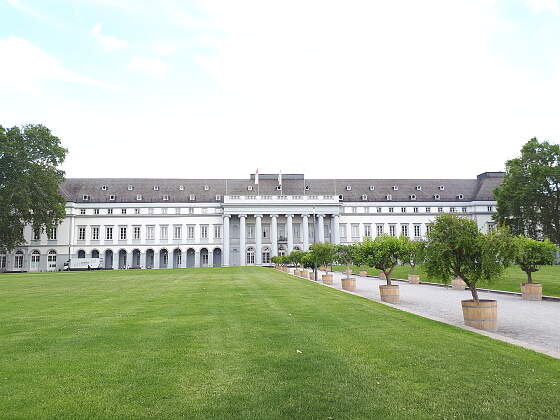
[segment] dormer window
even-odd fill
[[[370,185],[369,188],[370,191],[374,191],[375,189],[376,188],[372,185]]]
[[[361,197],[361,198],[363,201],[367,200],[367,195],[365,194],[364,193]]]
[[[216,195],[215,198],[216,201],[220,201],[221,199],[221,195]]]
[[[309,191],[310,190],[310,186],[308,185],[305,186],[305,191]]]
[[[89,195],[85,194],[84,194],[82,198],[84,202],[85,201],[89,201],[90,197]]]
[[[278,185],[276,188],[277,191],[281,191],[282,188],[281,185]]]
[[[442,185],[441,185],[437,188],[441,191],[442,191],[446,188]]]
[[[338,196],[339,200],[343,200],[343,195],[341,194]]]
[[[192,201],[196,200],[195,199],[195,195],[194,194],[190,194],[189,196],[189,200]]]
[[[204,191],[208,191],[209,190],[209,186],[208,185],[204,185]]]
[[[419,185],[417,185],[416,188],[417,191],[421,191],[422,187]]]
[[[153,190],[156,191],[160,190],[159,189],[159,186],[153,186]]]
[[[107,186],[106,185],[102,185],[101,188],[101,190],[106,191],[107,190]]]
[[[346,191],[351,191],[351,189],[352,189],[350,185],[347,185],[346,187]]]
[[[396,185],[395,185],[391,188],[395,191],[399,190],[398,189],[398,186]]]
[[[393,195],[390,194],[386,195],[386,200],[390,201],[391,199],[392,201],[392,196]]]
[[[416,200],[416,198],[417,198],[415,194],[411,194],[410,196],[410,200]]]
[[[169,201],[169,195],[163,195],[163,201]]]
[[[435,194],[434,197],[435,200],[440,200],[440,195],[439,194]]]
[[[141,194],[137,194],[136,196],[136,200],[139,201],[143,200],[142,199],[142,195]]]
[[[179,188],[180,191],[183,191],[184,190],[184,186],[182,185],[180,185]]]
[[[248,191],[252,191],[253,190],[253,186],[248,186],[247,189]]]
[[[464,195],[463,194],[459,194],[458,193],[457,198],[461,200],[464,199]]]
[[[112,201],[114,201],[116,199],[116,195],[113,194],[109,196],[109,200]]]
[[[128,189],[127,187],[128,191],[132,191],[133,189],[133,185],[128,185]]]

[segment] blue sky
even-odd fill
[[[559,142],[558,101],[560,90],[560,1],[552,0],[393,1],[265,0],[208,1],[76,0],[0,0],[0,125],[43,123],[59,135],[70,151],[64,166],[68,176],[211,177],[245,177],[259,167],[260,172],[303,172],[312,177],[472,177],[483,171],[503,169],[504,161],[516,155],[524,142],[532,137]]]

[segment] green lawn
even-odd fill
[[[533,282],[543,284],[543,295],[560,296],[560,264],[553,266],[547,266],[541,267],[539,271],[533,274]],[[486,283],[481,283],[479,287],[518,292],[520,291],[519,283],[527,281],[527,275],[516,266],[512,266],[507,269],[503,279],[490,284]],[[408,274],[413,273],[409,265],[395,267],[391,277],[401,279],[407,279]],[[421,281],[440,282],[440,280],[427,277],[422,267],[417,267],[417,272],[421,277]],[[365,269],[370,275],[376,275],[381,271],[373,268],[353,266],[353,269],[356,274],[359,269]],[[343,271],[346,267],[334,267],[335,271]]]
[[[152,418],[341,419],[374,418],[419,419],[427,418],[506,419],[549,418],[560,412],[560,360],[507,344],[445,324],[441,324],[270,269],[260,268],[222,268],[214,269],[163,270],[0,275],[0,419]]]

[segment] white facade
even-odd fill
[[[243,182],[251,193],[244,193],[238,187],[234,194],[228,193],[227,180],[223,194],[216,194],[214,199],[194,202],[172,201],[169,196],[150,202],[138,199],[141,195],[136,187],[135,200],[127,199],[115,203],[116,193],[104,201],[98,197],[95,201],[81,190],[66,206],[67,216],[56,230],[55,236],[42,232],[37,238],[30,225],[24,230],[26,245],[18,248],[12,253],[0,255],[0,271],[53,271],[63,269],[64,263],[73,258],[103,258],[103,267],[110,269],[139,268],[177,268],[252,265],[269,265],[273,256],[286,254],[295,249],[306,250],[315,242],[349,243],[362,241],[366,237],[375,238],[378,234],[405,235],[415,239],[425,237],[430,224],[438,214],[452,212],[474,219],[482,231],[486,232],[493,228],[492,216],[496,205],[494,199],[477,200],[454,190],[451,195],[456,201],[438,199],[418,201],[413,194],[404,195],[408,200],[394,201],[384,192],[378,192],[378,198],[366,200],[363,194],[345,197],[334,189],[330,194],[314,194],[306,184],[301,194],[284,194],[290,180],[285,180],[281,190],[277,186],[265,195],[253,192],[254,179]],[[417,189],[423,181],[401,181],[402,188]],[[201,181],[204,191],[212,189]],[[102,184],[103,191],[109,188]],[[184,191],[180,184],[177,190]]]

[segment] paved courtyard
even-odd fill
[[[525,301],[519,296],[506,295],[495,293],[479,292],[479,298],[484,299],[493,299],[498,301],[498,330],[493,333],[486,332],[471,328],[464,325],[460,301],[472,297],[468,290],[457,290],[429,285],[413,284],[398,281],[393,283],[400,285],[400,303],[395,305],[386,304],[406,311],[487,335],[491,337],[519,345],[560,358],[560,302],[548,301]],[[353,275],[356,279],[356,289],[355,294],[380,302],[380,298],[378,285],[386,283],[376,278]],[[334,288],[341,289],[341,278],[346,275],[339,273],[334,273]]]

